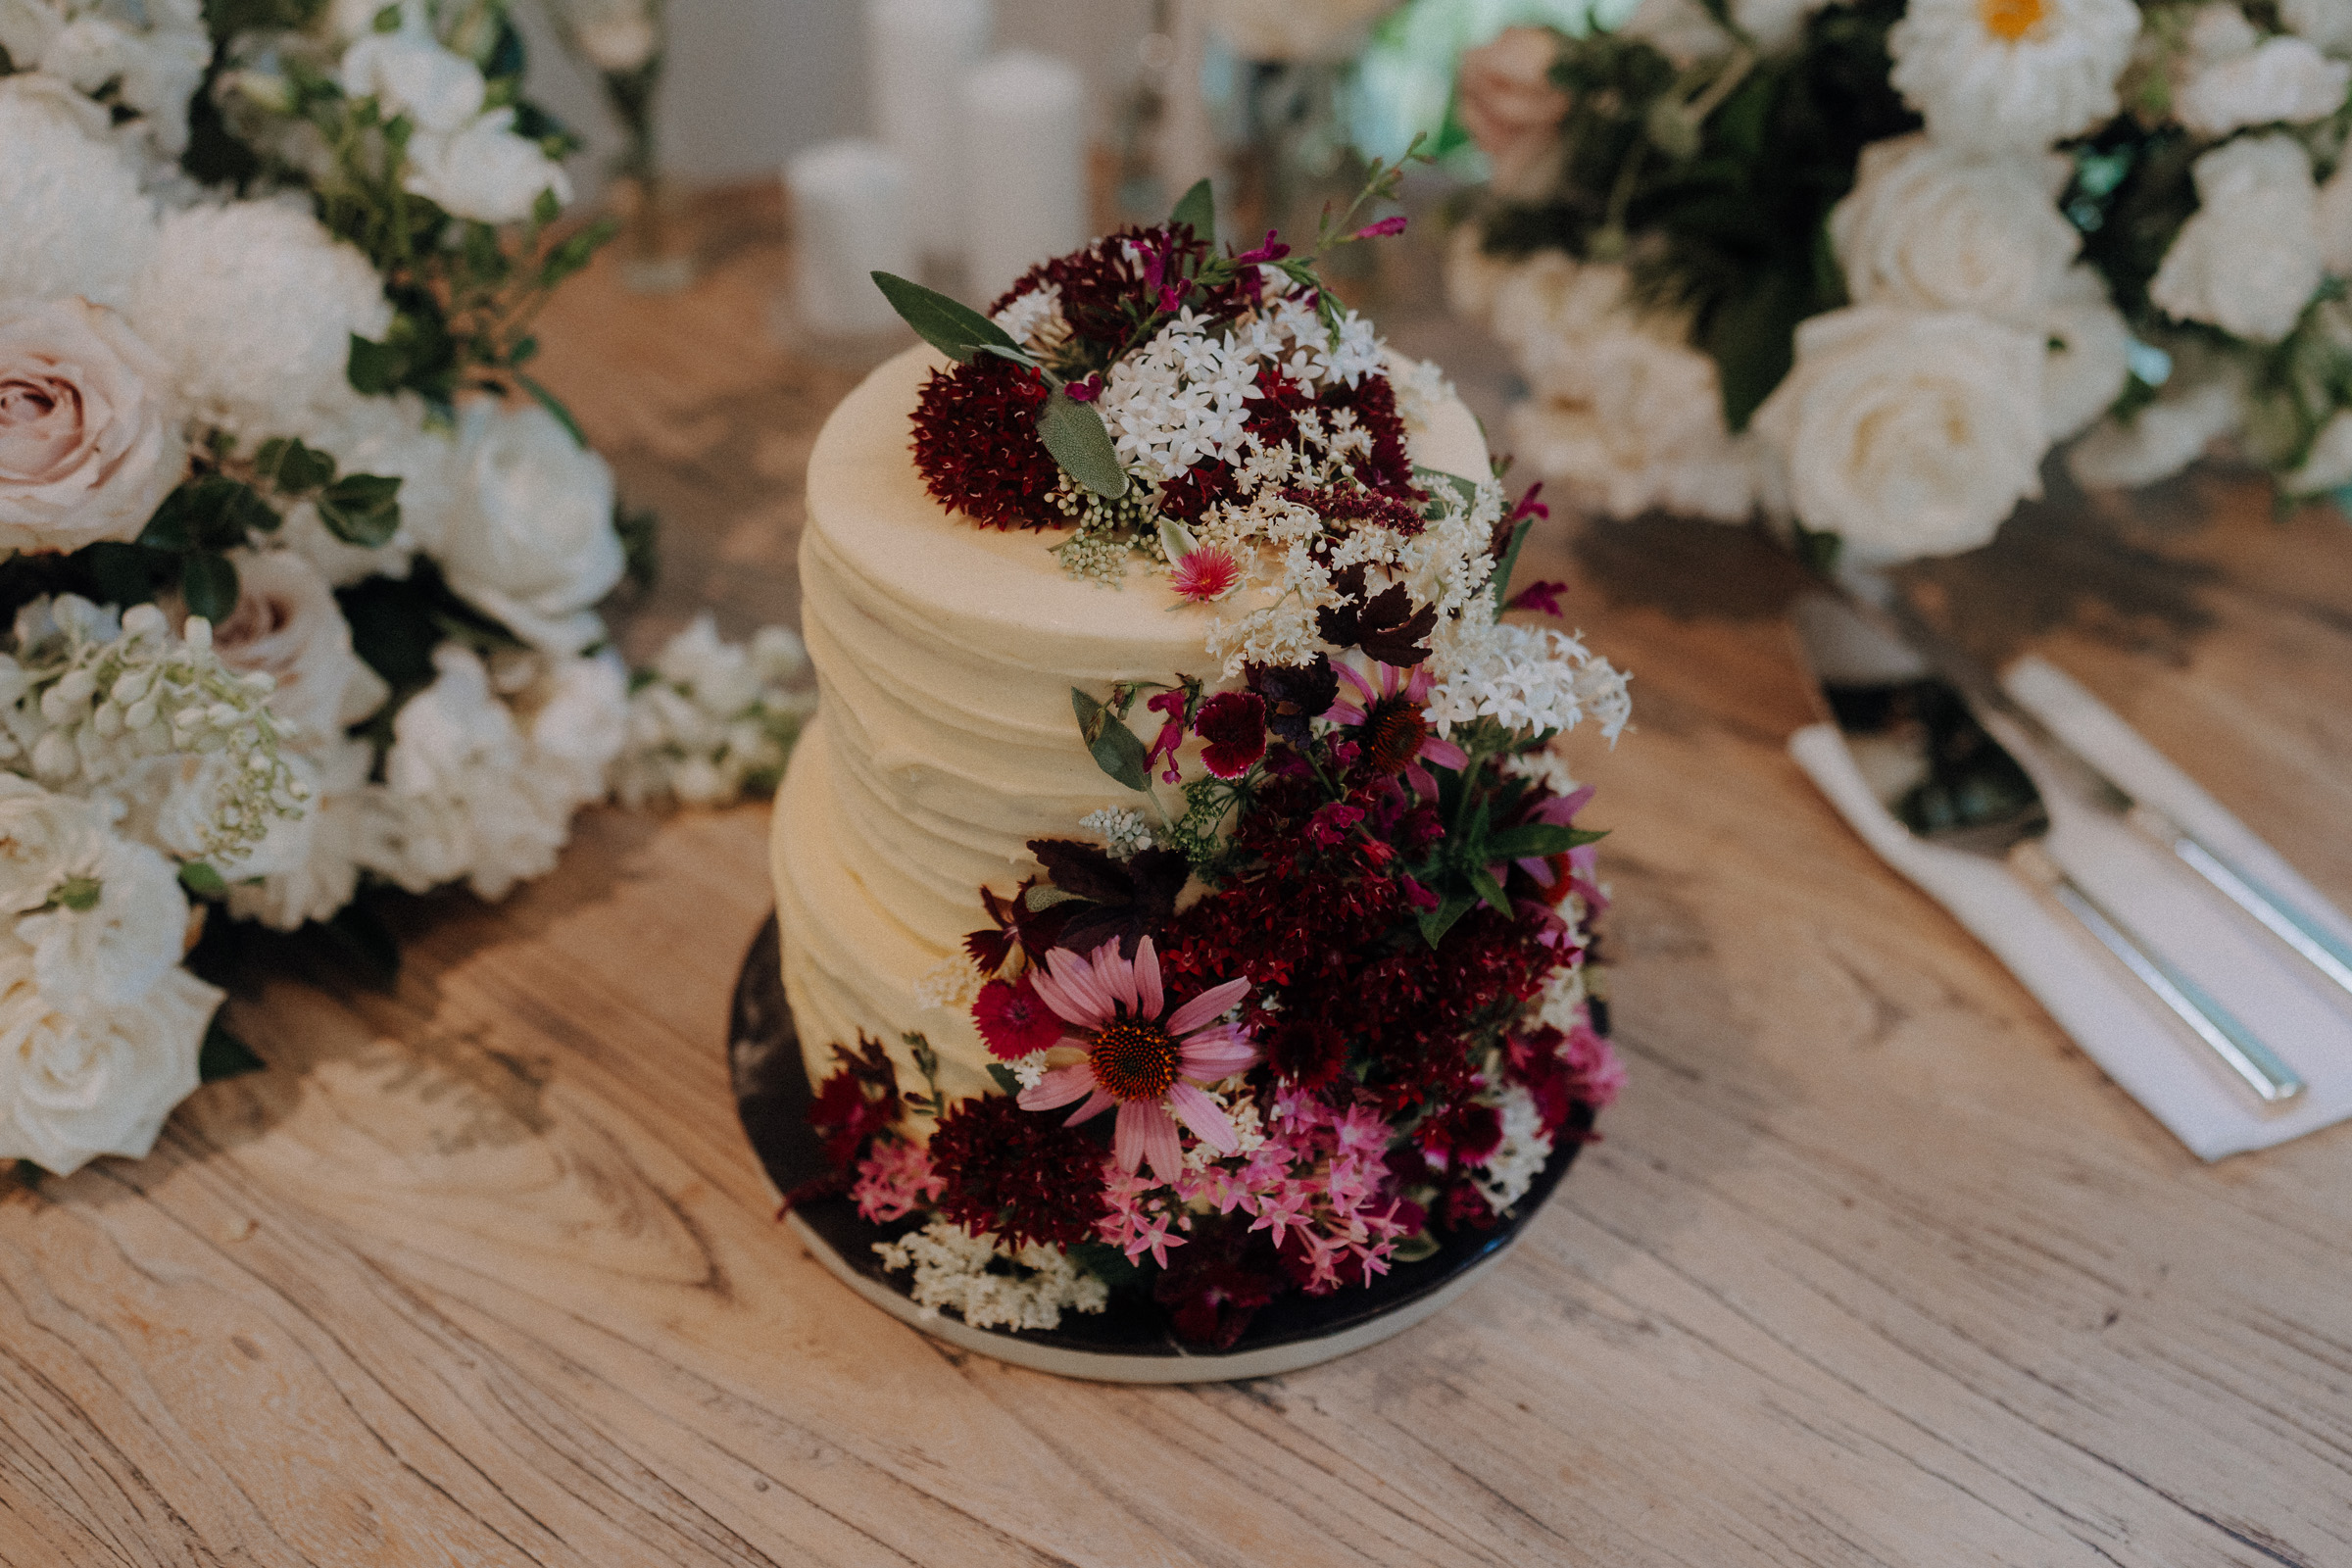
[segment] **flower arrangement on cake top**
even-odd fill
[[[1582,505],[1622,517],[1657,507],[1737,521],[1759,510],[1866,564],[1977,548],[2040,485],[2043,460],[2058,445],[2083,485],[2141,485],[2179,471],[2214,442],[2230,439],[2296,498],[2352,483],[2352,11],[2336,0],[2134,4],[2130,0],[1608,1],[1583,34],[1516,27],[1463,61],[1460,106],[1493,168],[1492,199],[1458,243],[1450,282],[1459,304],[1512,344],[1536,395],[1510,417],[1518,453]]]
[[[1523,614],[1555,609],[1556,583],[1507,595],[1512,561],[1538,507],[1507,510],[1498,479],[1414,468],[1406,433],[1443,387],[1430,369],[1396,357],[1315,278],[1322,250],[1401,227],[1340,215],[1306,253],[1215,245],[1204,185],[1163,225],[1122,233],[1033,270],[984,318],[895,279],[881,280],[910,321],[957,363],[931,375],[914,416],[916,461],[935,497],[981,527],[1051,530],[1065,569],[1112,589],[1138,570],[1207,610],[1200,669],[1072,693],[1071,744],[1135,796],[1028,845],[1039,871],[1014,887],[974,890],[982,924],[926,989],[970,1010],[1002,1093],[946,1102],[927,1042],[907,1037],[927,1083],[904,1084],[879,1042],[842,1043],[811,1112],[862,1215],[895,1228],[879,1248],[925,1306],[955,1308],[976,1327],[1050,1327],[1123,1291],[1157,1299],[1186,1338],[1228,1347],[1278,1294],[1352,1289],[1434,1251],[1446,1232],[1494,1226],[1616,1091],[1622,1075],[1590,1011],[1594,831],[1576,825],[1588,799],[1549,746],[1587,720],[1614,739],[1629,715],[1624,678],[1566,633]],[[1382,170],[1357,206],[1394,188]]]
[[[185,962],[200,935],[241,920],[288,930],[316,922],[380,962],[391,939],[354,901],[365,887],[462,884],[490,899],[552,867],[577,808],[608,794],[717,800],[775,777],[805,709],[798,639],[772,630],[747,650],[693,627],[632,690],[598,607],[646,557],[649,520],[618,508],[612,471],[530,372],[533,316],[600,243],[598,229],[559,230],[568,136],[520,96],[521,47],[501,0],[10,1],[0,5],[0,1156],[67,1174],[100,1153],[141,1155],[199,1079],[260,1065],[215,1019],[222,994]]]

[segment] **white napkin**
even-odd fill
[[[2352,1115],[2352,1001],[2168,853],[2102,809],[2069,797],[2031,743],[1992,714],[1988,726],[2036,779],[2054,821],[2045,847],[2074,878],[2247,1025],[2307,1082],[2306,1093],[2280,1110],[2269,1111],[2070,915],[2003,863],[1914,839],[1872,796],[1835,725],[1817,723],[1790,737],[1790,753],[1857,832],[1887,861],[1943,905],[2011,969],[2085,1053],[2202,1159],[2273,1146]],[[2096,699],[2057,668],[2032,657],[2013,666],[2003,680],[2013,697],[2134,795],[2168,814],[2352,941],[2352,924],[2263,842]]]

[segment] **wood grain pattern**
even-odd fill
[[[862,1305],[786,1239],[733,1119],[721,1045],[735,964],[766,910],[762,808],[659,817],[591,812],[558,871],[495,909],[453,896],[399,906],[409,964],[395,993],[370,992],[304,950],[231,1004],[272,1070],[200,1092],[154,1153],[0,1198],[0,1564],[1214,1564],[2338,1565],[2352,1550],[2352,1129],[2205,1168],[2100,1077],[1981,948],[1853,840],[1782,751],[1808,711],[1780,618],[1792,575],[1743,532],[1664,522],[1551,531],[1529,565],[1568,579],[1592,642],[1637,671],[1639,733],[1589,760],[1607,825],[1615,999],[1633,1084],[1553,1205],[1493,1278],[1437,1321],[1340,1364],[1250,1385],[1140,1391],[1067,1383],[948,1353]],[[2065,498],[2019,521],[1993,551],[1926,573],[1989,648],[2037,647],[2102,694],[2342,900],[2352,881],[2352,529],[2317,510],[2276,523],[2252,481],[2203,472],[2127,514]],[[549,318],[545,370],[671,533],[671,569],[628,633],[639,652],[707,602],[733,632],[791,610],[801,465],[819,417],[858,368],[766,331],[783,257],[773,202],[751,195],[714,207],[711,274],[680,299],[630,300],[595,271]],[[1399,327],[1424,353],[1447,344],[1489,400],[1504,386],[1486,352],[1408,311]]]

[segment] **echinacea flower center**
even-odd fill
[[[1366,757],[1372,768],[1391,775],[1401,772],[1415,760],[1429,733],[1427,721],[1417,706],[1405,699],[1390,699],[1374,710],[1367,723]]]
[[[2007,43],[2017,43],[2041,23],[2047,13],[2047,0],[1979,0],[1980,18],[1987,32]]]
[[[1178,1043],[1157,1022],[1120,1018],[1102,1028],[1089,1049],[1089,1060],[1096,1082],[1105,1092],[1122,1102],[1159,1100],[1177,1081],[1180,1063]]]

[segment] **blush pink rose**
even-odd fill
[[[1558,36],[1544,26],[1514,26],[1504,30],[1490,43],[1465,53],[1460,65],[1458,110],[1463,126],[1492,163],[1494,191],[1506,198],[1528,200],[1545,195],[1554,171],[1559,125],[1570,107],[1568,97],[1549,81],[1549,73],[1558,53]]]
[[[95,542],[134,540],[184,470],[184,453],[172,430],[164,362],[112,312],[80,300],[0,302],[0,547],[23,552],[70,552]]]

